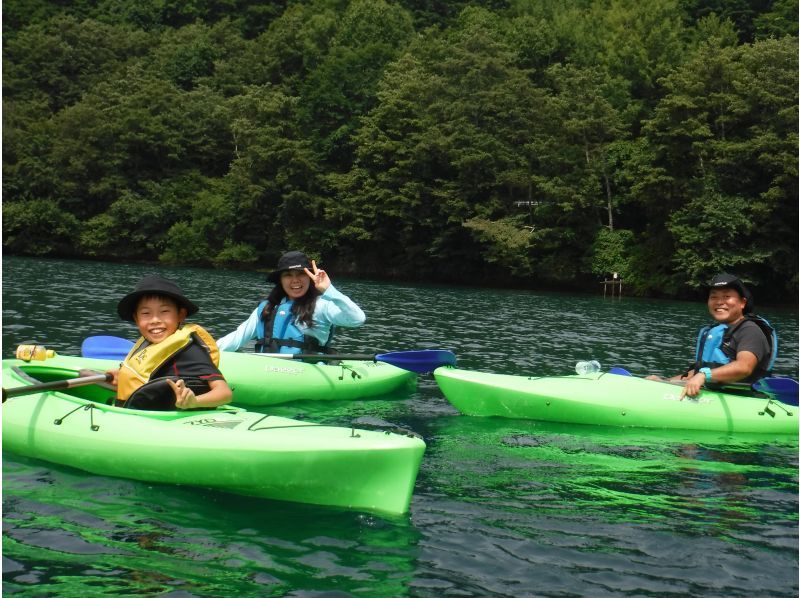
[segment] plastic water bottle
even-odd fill
[[[589,374],[598,373],[601,369],[601,364],[595,360],[589,361],[581,361],[577,362],[575,366],[575,370],[578,375],[585,375]]]
[[[46,347],[39,345],[19,345],[16,350],[16,358],[27,362],[33,360],[41,361],[55,356],[55,351],[46,349]]]

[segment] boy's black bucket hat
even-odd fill
[[[187,311],[187,315],[191,315],[199,311],[199,307],[185,297],[180,287],[176,284],[166,279],[159,276],[148,276],[141,279],[136,285],[133,291],[127,295],[118,303],[117,310],[121,319],[130,321],[134,321],[133,316],[138,302],[141,297],[151,295],[157,295],[169,297],[175,300],[179,307],[184,307]]]

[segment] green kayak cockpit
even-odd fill
[[[57,391],[95,404],[145,411],[170,412],[178,412],[175,406],[175,396],[165,378],[154,380],[140,387],[124,403],[116,400],[116,391],[102,379],[103,372],[92,370],[77,370],[36,363],[13,366],[11,370],[20,380],[22,388],[30,387],[30,393],[24,391],[18,394],[35,394],[35,392]],[[198,380],[187,380],[187,385],[193,387]],[[206,411],[210,409],[199,408],[183,411]],[[97,376],[100,380],[91,381],[84,378]],[[38,389],[42,385],[50,386]],[[198,388],[195,392],[204,392]],[[71,381],[75,385],[68,385]]]
[[[45,363],[32,363],[14,366],[10,369],[21,379],[21,382],[31,385],[64,381],[77,378],[85,374],[76,370],[49,366]],[[58,391],[78,398],[105,405],[114,405],[116,400],[116,394],[113,389],[96,384],[87,384],[57,390]],[[93,371],[90,373],[103,373]]]

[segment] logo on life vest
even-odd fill
[[[133,356],[133,360],[134,358],[140,366],[141,365],[147,357],[148,352],[146,347],[140,351],[140,352]]]

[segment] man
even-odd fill
[[[739,382],[751,383],[766,375],[770,367],[772,350],[771,339],[765,333],[765,329],[771,334],[771,328],[764,320],[753,315],[752,295],[739,278],[727,273],[721,273],[714,277],[709,285],[708,308],[717,325],[703,329],[700,334],[695,362],[689,370],[683,374],[670,378],[671,381],[682,381],[685,385],[680,397],[695,397],[703,387],[710,384],[721,385]],[[650,375],[649,379],[661,379]]]

